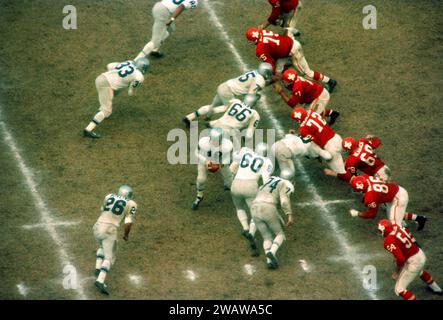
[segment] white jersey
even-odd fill
[[[236,174],[234,179],[243,180],[254,180],[258,182],[261,176],[263,183],[267,181],[272,173],[274,168],[273,167],[272,161],[268,158],[259,155],[250,149],[245,147],[243,147],[238,154],[234,156],[234,161],[231,167],[234,172],[236,169]]]
[[[214,128],[228,129],[236,129],[240,130],[246,128],[246,127],[253,128],[257,127],[260,117],[257,111],[249,107],[242,102],[238,99],[232,99],[230,105],[222,117],[216,120],[210,122],[210,126]]]
[[[111,193],[106,196],[104,200],[102,208],[101,207],[102,212],[97,222],[105,223],[109,223],[119,227],[119,226],[124,217],[125,219],[125,223],[133,223],[136,215],[137,208],[137,204],[133,200],[129,200],[123,197]]]
[[[144,81],[144,77],[141,71],[137,69],[133,61],[126,61],[121,63],[110,63],[107,67],[108,71],[102,74],[105,76],[113,90],[119,90],[128,88],[130,85],[134,88],[138,86]]]
[[[231,164],[231,153],[233,149],[233,144],[229,139],[223,138],[221,144],[222,145],[215,145],[210,141],[210,137],[204,137],[199,140],[198,147],[196,151],[200,163],[205,163],[209,161],[220,164]]]
[[[161,3],[167,8],[169,12],[173,13],[180,5],[182,5],[186,8],[184,9],[194,9],[196,8],[198,4],[198,0],[162,0]]]
[[[261,90],[266,86],[266,82],[263,76],[259,74],[257,70],[253,70],[245,73],[239,77],[231,79],[226,82],[228,86],[231,90],[233,94],[237,96],[241,95],[245,95],[249,93],[256,93]]]
[[[304,143],[300,137],[296,135],[292,134],[286,134],[284,138],[282,140],[285,145],[289,148],[293,156],[295,156],[306,155],[308,152],[309,144]]]
[[[260,187],[253,204],[260,203],[266,203],[276,205],[280,204],[285,214],[291,214],[290,195],[294,192],[294,188],[293,184],[289,181],[279,177],[272,176]]]

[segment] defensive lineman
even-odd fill
[[[251,209],[252,216],[263,239],[263,247],[266,254],[268,269],[274,269],[278,268],[278,261],[275,255],[285,239],[285,235],[282,227],[283,221],[277,210],[277,206],[279,203],[288,220],[286,226],[293,225],[293,220],[290,200],[290,196],[294,191],[294,187],[290,181],[277,177],[271,176],[260,189],[255,200],[253,201]]]
[[[240,130],[247,128],[246,133],[246,142],[248,143],[252,141],[256,127],[257,127],[260,120],[260,116],[257,111],[253,109],[260,97],[258,94],[247,94],[244,98],[243,102],[237,99],[231,100],[230,104],[220,109],[221,112],[225,112],[223,116],[215,120],[209,122],[209,126],[212,128],[221,128],[225,133],[233,138],[236,149],[240,144],[239,136],[240,134]]]
[[[273,171],[273,165],[271,160],[266,158],[267,146],[265,143],[259,143],[256,148],[256,152],[246,147],[241,149],[238,155],[234,155],[234,160],[229,168],[235,176],[232,184],[231,191],[232,199],[237,212],[237,216],[243,228],[242,235],[249,241],[253,256],[258,256],[258,252],[255,239],[256,226],[253,220],[248,217],[248,212],[251,217],[250,209],[251,205],[257,194],[258,190],[258,182],[262,177],[262,183],[267,181]]]
[[[128,89],[128,95],[134,95],[134,90],[140,86],[144,80],[144,75],[147,71],[150,64],[148,59],[144,58],[139,58],[135,62],[130,60],[120,63],[115,62],[107,65],[107,71],[98,76],[95,81],[100,103],[99,112],[94,117],[87,127],[83,130],[84,137],[97,138],[101,137],[93,131],[104,119],[109,117],[112,113],[112,102],[114,95],[118,95],[121,90]]]
[[[220,169],[222,175],[224,180],[224,186],[225,190],[229,190],[232,182],[232,174],[229,168],[229,164],[231,163],[231,155],[233,148],[232,142],[229,139],[223,138],[223,131],[217,128],[211,130],[209,136],[200,139],[196,151],[195,151],[198,158],[198,174],[196,183],[197,189],[197,196],[192,205],[192,210],[197,210],[200,203],[203,199],[206,181],[207,179],[208,171],[216,172]]]
[[[96,256],[96,269],[95,273],[97,278],[95,284],[101,293],[109,295],[105,281],[106,276],[115,261],[115,257],[117,245],[117,230],[124,217],[124,233],[123,240],[128,241],[129,234],[136,215],[137,208],[137,204],[132,200],[133,196],[133,191],[131,187],[127,185],[122,185],[119,189],[117,194],[112,193],[107,195],[104,200],[102,208],[102,212],[99,218],[93,228],[93,234],[99,245]]]
[[[272,66],[267,63],[260,63],[257,70],[253,70],[246,72],[240,76],[226,81],[219,85],[217,89],[217,92],[211,104],[200,107],[199,109],[187,115],[183,120],[186,126],[190,127],[190,122],[195,120],[196,118],[204,115],[209,118],[211,117],[214,111],[214,108],[221,106],[228,105],[231,100],[235,98],[239,99],[243,99],[246,94],[254,94],[260,91],[271,82],[272,74]],[[214,112],[217,113],[217,108]]]
[[[184,11],[188,9],[195,9],[198,4],[198,0],[162,0],[155,4],[152,10],[152,14],[154,19],[154,23],[152,29],[152,35],[151,40],[147,43],[143,49],[138,55],[136,59],[144,57],[150,54],[155,57],[159,58],[163,56],[158,50],[164,42],[176,28],[175,23],[175,19]]]

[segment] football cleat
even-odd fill
[[[197,197],[193,203],[192,204],[192,210],[197,210],[201,201],[203,200],[203,197]]]
[[[242,230],[241,234],[248,240],[250,247],[252,251],[252,256],[259,256],[259,253],[255,238],[254,237],[250,232],[246,230]]]
[[[156,51],[152,51],[150,54],[150,56],[151,56],[155,58],[163,58],[164,56],[164,54],[160,52]]]
[[[330,79],[327,83],[327,90],[330,92],[328,93],[332,93],[337,84],[337,81],[332,79]]]
[[[95,139],[99,139],[100,137],[101,136],[96,133],[92,131],[89,131],[85,129],[83,132],[83,136],[86,137],[87,137]]]
[[[340,115],[340,113],[339,112],[334,110],[331,114],[330,113],[328,125],[331,126],[335,123],[337,119]]]
[[[188,129],[189,129],[191,124],[189,119],[186,117],[185,116],[182,120],[182,121],[186,127]]]
[[[98,282],[100,281],[95,281],[95,286],[102,294],[109,295],[109,293],[107,289],[107,286],[103,283]]]
[[[269,251],[269,252],[266,253],[266,257],[270,259],[271,261],[272,262],[268,263],[268,268],[271,269],[277,269],[278,267],[278,263],[277,258],[272,254],[273,253]]]
[[[427,220],[427,217],[425,216],[417,216],[416,221],[418,224],[417,231],[421,231],[424,227]]]

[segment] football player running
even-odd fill
[[[218,113],[217,109],[214,111],[214,108],[219,107],[222,109],[224,108],[219,106],[228,105],[231,100],[236,98],[239,99],[243,99],[246,94],[255,94],[264,89],[265,86],[271,83],[272,79],[272,66],[267,63],[260,63],[257,70],[253,70],[246,72],[240,76],[226,81],[219,85],[217,89],[217,92],[211,104],[200,107],[199,109],[187,115],[183,120],[183,121],[188,129],[190,126],[190,122],[201,116],[211,117],[213,113]]]
[[[266,256],[268,269],[274,269],[278,268],[278,261],[276,255],[278,250],[285,240],[285,234],[282,226],[284,222],[278,212],[277,206],[280,204],[282,210],[287,217],[286,227],[293,224],[293,219],[290,200],[290,196],[294,191],[294,187],[290,181],[283,179],[279,177],[271,176],[260,188],[251,208],[252,216],[259,231],[263,238],[263,246]]]
[[[302,3],[297,0],[268,0],[272,7],[272,11],[267,20],[258,26],[258,29],[264,29],[271,25],[277,25],[288,30],[293,36],[299,36],[300,32],[296,28],[296,24],[300,16],[302,7]]]
[[[306,60],[300,43],[292,37],[276,34],[268,30],[260,30],[256,28],[249,28],[246,32],[246,37],[248,40],[256,45],[256,55],[261,61],[269,63],[273,66],[273,71],[279,74],[283,72],[284,67],[289,64],[294,65],[307,79],[323,82],[327,87],[329,92],[332,93],[338,82],[317,71],[312,70]]]
[[[314,143],[310,142],[306,143],[297,135],[295,131],[291,129],[283,138],[275,142],[271,148],[271,158],[276,159],[280,170],[280,177],[292,181],[295,174],[295,168],[294,161],[296,158],[304,156],[310,158],[316,158],[321,157],[322,160],[328,161],[332,159],[331,155],[328,151],[324,150]]]
[[[131,228],[134,222],[137,210],[137,205],[132,199],[134,195],[131,187],[127,185],[122,185],[116,194],[114,193],[109,194],[105,197],[101,211],[101,215],[93,227],[93,234],[99,246],[96,255],[96,260],[95,273],[96,277],[95,285],[100,292],[109,296],[109,292],[105,283],[106,277],[111,267],[115,263],[117,244],[117,230],[124,217],[124,231],[123,240],[128,241]]]
[[[157,58],[161,58],[163,54],[159,52],[160,47],[176,28],[175,21],[185,10],[197,8],[198,0],[162,0],[155,4],[152,10],[152,14],[154,19],[154,23],[152,29],[152,35],[151,40],[147,43],[143,49],[138,55],[136,59],[150,55]]]
[[[267,146],[265,143],[259,143],[256,148],[255,152],[250,149],[245,147],[241,149],[237,155],[234,155],[234,160],[231,165],[230,168],[235,176],[232,184],[231,191],[232,198],[237,214],[238,219],[243,227],[242,234],[249,242],[254,257],[259,255],[255,239],[256,225],[251,217],[250,208],[252,202],[257,195],[260,177],[263,183],[268,180],[273,171],[273,165],[270,159],[266,158]]]
[[[388,219],[384,219],[378,222],[378,229],[384,237],[384,248],[394,256],[397,268],[391,277],[396,280],[395,291],[396,295],[401,297],[405,300],[416,300],[416,296],[410,291],[407,288],[412,281],[418,276],[428,287],[431,292],[435,294],[442,295],[443,291],[434,280],[429,272],[424,270],[426,260],[426,256],[410,232],[406,229],[396,224],[392,224]]]
[[[260,119],[260,115],[254,108],[261,96],[257,94],[246,94],[243,101],[237,99],[231,100],[230,104],[219,109],[220,112],[224,112],[223,116],[208,123],[209,127],[214,128],[222,128],[226,135],[232,137],[234,142],[234,146],[238,151],[240,144],[240,138],[241,130],[246,129],[246,133],[245,136],[247,144],[252,142],[255,130],[259,123]]]
[[[210,131],[209,136],[201,138],[199,141],[198,146],[195,152],[198,159],[197,171],[198,171],[196,184],[197,188],[197,195],[192,205],[192,210],[197,210],[200,204],[203,199],[206,182],[208,176],[208,172],[214,173],[220,170],[224,180],[224,186],[225,190],[230,190],[232,179],[232,174],[229,168],[232,159],[231,154],[233,149],[233,145],[231,141],[223,137],[223,130],[216,128]]]
[[[144,80],[144,74],[147,72],[150,65],[149,60],[145,58],[139,58],[135,62],[130,60],[120,63],[111,63],[107,65],[107,71],[98,76],[95,81],[99,99],[100,105],[99,111],[84,130],[83,135],[90,138],[100,138],[100,135],[93,131],[101,122],[112,114],[112,101],[114,96],[119,94],[121,90],[125,90],[128,89],[128,95],[133,96],[136,88],[140,87]]]
[[[406,211],[409,199],[408,192],[402,187],[396,184],[384,182],[378,178],[366,175],[360,175],[351,179],[351,185],[354,190],[358,192],[364,193],[364,205],[369,209],[363,212],[353,209],[349,211],[352,217],[360,217],[366,219],[372,219],[376,217],[380,204],[386,203],[386,209],[388,217],[392,224],[402,225],[403,220],[411,220],[417,222],[418,226],[417,230],[419,231],[423,229],[427,220],[426,217],[411,213],[406,213]]]

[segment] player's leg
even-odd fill
[[[275,155],[280,171],[280,176],[285,179],[292,181],[293,178],[295,174],[295,168],[293,160],[291,151],[289,149],[282,141],[278,141],[275,145]]]
[[[299,36],[300,34],[299,30],[297,28],[296,30],[296,25],[299,19],[300,19],[302,8],[302,4],[303,3],[299,2],[295,10],[291,13],[287,23],[288,31],[294,35],[292,36]]]
[[[93,227],[93,234],[98,244],[99,248],[97,249],[96,256],[95,272],[95,276],[98,277],[104,258],[104,251],[102,245],[102,241],[103,235],[100,234],[98,225],[96,222]]]
[[[200,203],[203,199],[204,195],[205,186],[207,178],[208,172],[205,164],[200,164],[200,162],[197,166],[197,169],[198,173],[196,183],[197,191],[197,195],[192,205],[192,210],[197,210]]]
[[[96,78],[96,89],[97,89],[100,106],[99,111],[93,118],[92,120],[84,130],[84,135],[88,137],[95,138],[101,137],[93,131],[105,118],[109,117],[112,113],[112,101],[114,94],[114,92],[110,86],[106,78],[102,75]]]
[[[332,170],[339,174],[345,174],[346,172],[344,164],[343,158],[340,151],[341,151],[342,147],[341,148],[342,139],[337,133],[324,147],[324,149],[330,153],[332,157],[332,159],[331,160],[327,162],[328,167]]]
[[[409,199],[407,191],[403,187],[399,187],[399,190],[392,205],[390,214],[395,216],[392,219],[396,221],[400,220],[406,220],[415,221],[418,225],[417,230],[419,231],[423,229],[428,218],[425,216],[414,214],[415,213],[406,212]],[[394,201],[397,200],[397,202]]]
[[[220,172],[223,178],[224,185],[224,189],[226,190],[230,190],[233,182],[233,176],[231,171],[229,165],[226,164],[221,166]]]
[[[111,266],[115,260],[114,254],[115,252],[115,245],[117,234],[117,228],[112,225],[100,224],[99,227],[100,231],[98,232],[101,234],[105,234],[104,239],[101,241],[103,249],[104,255],[104,259],[101,266],[100,271],[95,283],[96,287],[104,294],[109,294],[105,285],[106,276],[110,270]]]
[[[266,221],[270,229],[275,236],[273,240],[272,245],[268,253],[267,252],[267,257],[271,259],[272,263],[277,267],[278,265],[277,252],[285,240],[285,235],[282,226],[282,222],[280,217],[275,206],[270,205],[267,207],[267,211],[266,215],[268,218]]]
[[[415,296],[412,292],[407,290],[408,285],[412,282],[417,275],[417,273],[412,271],[408,271],[409,262],[406,262],[406,263],[402,270],[398,276],[395,286],[395,291],[396,295],[400,296],[405,300],[416,300]]]

